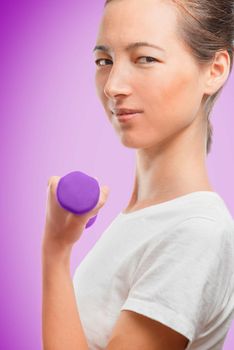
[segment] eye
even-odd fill
[[[103,62],[107,61],[111,63],[113,62],[109,59],[100,58],[100,59],[95,60],[95,64],[98,66],[105,66],[107,65]],[[158,62],[160,61],[150,56],[141,56],[137,58],[139,59],[146,58],[148,62],[145,63]]]
[[[148,59],[148,62],[145,63],[148,63],[155,62],[156,61],[160,61],[152,57],[148,56],[142,56],[137,59],[145,58]]]
[[[95,60],[95,64],[98,66],[105,66],[105,64],[101,64],[102,61],[107,61],[111,62],[112,61],[108,59],[104,59],[103,58]]]

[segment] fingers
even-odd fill
[[[110,192],[110,190],[108,186],[104,185],[105,186],[101,186],[100,192],[100,196],[99,201],[97,207],[97,209],[99,209],[103,207],[106,202]]]
[[[105,185],[100,187],[100,191],[99,200],[96,206],[91,210],[87,213],[87,215],[92,217],[98,214],[99,210],[103,207],[106,202],[110,192],[110,190],[108,186]]]
[[[110,192],[109,186],[104,185],[100,187],[100,191],[99,200],[95,208],[94,207],[92,211],[94,216],[95,215],[96,215],[101,208],[103,207],[106,202]],[[48,193],[55,193],[58,183],[61,178],[60,176],[52,176],[48,179],[47,188]],[[98,180],[97,177],[96,179]]]
[[[109,187],[106,185],[104,185],[100,187],[100,192],[99,201],[95,209],[100,209],[105,203],[109,195],[110,191]],[[98,181],[99,183],[99,179],[97,177],[93,177]]]
[[[57,185],[61,177],[59,176],[51,176],[48,181],[47,186],[47,187],[56,188]]]

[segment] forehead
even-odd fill
[[[97,39],[97,44],[114,45],[124,48],[128,42],[145,41],[152,42],[163,47],[168,41],[175,40],[175,31],[177,23],[177,19],[176,12],[170,1],[166,0],[114,0],[105,7],[100,24]]]

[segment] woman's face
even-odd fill
[[[96,69],[95,79],[97,92],[107,114],[108,118],[125,146],[135,148],[143,148],[156,147],[170,139],[192,123],[198,114],[204,91],[204,85],[199,67],[176,33],[176,9],[170,2],[157,0],[115,0],[106,6],[100,26],[96,45],[108,46],[108,52],[102,49],[94,50],[95,60],[100,59]],[[120,122],[112,112],[113,108],[125,108],[142,110],[143,112],[126,122]],[[141,46],[126,50],[126,46],[136,42],[147,42],[160,48]]]

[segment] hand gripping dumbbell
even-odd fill
[[[78,171],[73,171],[62,177],[60,179],[58,183],[56,193],[59,204],[66,210],[78,215],[83,214],[93,209],[97,204],[99,200],[100,192],[100,188],[97,180],[82,172]],[[85,227],[86,229],[96,221],[97,215],[89,219]]]

